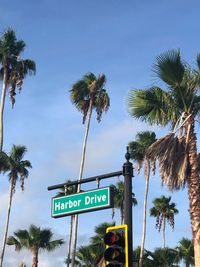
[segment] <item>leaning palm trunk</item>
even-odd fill
[[[8,232],[9,223],[10,219],[10,215],[12,202],[13,192],[14,180],[12,177],[10,184],[10,191],[9,196],[8,209],[6,223],[4,237],[3,241],[2,250],[0,261],[0,267],[4,266],[3,265],[3,262],[5,250],[6,243]]]
[[[194,242],[195,267],[200,267],[200,184],[199,171],[198,160],[196,139],[196,135],[194,131],[194,119],[192,118],[188,122],[186,126],[186,134],[187,132],[189,138],[188,140],[187,147],[189,166],[190,167],[188,179],[188,183],[189,205],[189,209],[192,227],[193,242]]]
[[[32,255],[32,267],[38,267],[38,250],[36,247],[34,250],[33,248]]]
[[[90,104],[88,114],[88,120],[86,129],[85,134],[83,145],[82,155],[80,167],[79,177],[78,181],[80,181],[82,178],[84,165],[85,159],[86,148],[88,135],[89,131],[90,123],[92,114],[93,100],[91,97]],[[74,267],[75,265],[76,247],[77,242],[77,238],[78,220],[78,215],[76,214],[74,218],[74,232],[73,239],[74,237],[73,243],[72,260],[72,265],[70,266]],[[81,186],[81,184],[78,184],[78,187],[77,192],[80,192]]]
[[[7,85],[7,71],[5,67],[4,66],[3,73],[4,71],[3,78],[3,82],[1,98],[0,107],[0,152],[2,151],[3,147],[3,117],[5,101]]]
[[[143,218],[143,228],[142,233],[141,248],[140,252],[139,267],[142,267],[142,261],[144,253],[144,249],[146,236],[146,219],[147,207],[147,203],[149,187],[150,168],[150,163],[148,159],[145,159],[145,177],[146,183],[145,188],[144,201]]]
[[[74,215],[70,216],[70,231],[69,235],[68,250],[67,263],[67,267],[71,266],[70,265],[71,250],[72,233],[73,223],[74,216],[72,216]]]

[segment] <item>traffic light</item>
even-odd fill
[[[106,246],[106,248],[104,254],[104,258],[106,262],[106,267],[128,267],[128,230],[127,225],[121,225],[119,226],[107,227],[105,238],[104,236],[104,242]]]

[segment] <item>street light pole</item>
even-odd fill
[[[129,149],[127,146],[127,152],[125,155],[126,161],[123,166],[123,173],[125,186],[124,201],[124,221],[126,225],[127,223],[128,229],[128,252],[129,250],[128,257],[128,266],[131,267],[132,267],[133,263],[133,240],[132,221],[132,184],[133,170],[133,166],[131,162],[128,160],[130,160],[130,156]]]

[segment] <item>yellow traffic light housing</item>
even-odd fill
[[[116,226],[108,227],[106,230],[106,234],[104,238],[104,242],[106,246],[106,249],[104,253],[104,258],[106,262],[106,267],[128,267],[128,229],[127,225],[118,225],[120,226]]]

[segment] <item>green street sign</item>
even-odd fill
[[[105,209],[113,207],[113,188],[111,187],[107,187],[99,189],[98,189],[75,194],[61,197],[58,197],[52,198],[52,217],[56,218],[70,215],[75,214],[88,212],[96,210]]]

